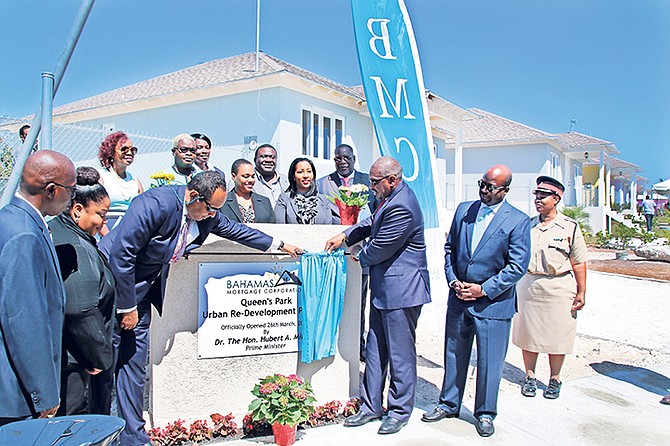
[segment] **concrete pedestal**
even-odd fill
[[[251,391],[260,378],[273,373],[297,374],[309,379],[314,388],[317,404],[323,404],[335,399],[343,401],[359,394],[359,344],[361,267],[347,256],[347,285],[335,356],[306,364],[299,361],[298,353],[273,354],[269,355],[210,359],[198,359],[197,343],[198,301],[198,269],[200,263],[217,262],[271,262],[291,258],[285,255],[270,255],[215,236],[209,236],[205,245],[171,267],[166,290],[162,318],[154,311],[151,333],[149,383],[149,405],[150,423],[158,427],[179,418],[188,420],[209,418],[212,413],[233,413],[240,422],[253,398]],[[284,241],[312,252],[322,251],[327,239],[344,230],[343,226],[274,225],[258,224],[252,226]]]

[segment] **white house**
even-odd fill
[[[59,125],[69,126],[75,133],[95,129],[93,138],[74,153],[70,142],[58,139],[54,130],[54,148],[68,153],[77,164],[95,164],[98,143],[107,132],[120,129],[132,135],[150,134],[162,137],[145,139],[139,146],[140,152],[131,170],[147,185],[150,174],[172,164],[169,140],[178,133],[203,132],[213,140],[212,162],[226,172],[234,159],[241,157],[252,158],[255,144],[270,142],[279,152],[278,171],[286,172],[291,161],[298,156],[308,156],[315,162],[318,177],[333,171],[332,155],[337,144],[345,142],[353,146],[357,156],[357,168],[366,172],[379,153],[372,123],[368,114],[362,86],[349,87],[263,53],[259,55],[259,69],[255,72],[255,53],[248,53],[200,64],[57,107],[53,111],[54,129]],[[462,201],[477,198],[477,181],[488,167],[496,163],[506,163],[515,174],[508,200],[529,215],[534,213],[531,193],[538,175],[551,175],[566,184],[565,205],[593,204],[585,202],[585,187],[595,187],[598,198],[594,205],[595,228],[605,227],[605,208],[609,207],[610,156],[618,153],[614,144],[574,132],[557,135],[533,128],[480,109],[463,109],[427,90],[426,95],[436,158],[439,192],[442,202],[442,226],[447,227],[457,204]],[[599,159],[597,177],[601,183],[583,181],[583,163]]]

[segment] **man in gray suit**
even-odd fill
[[[516,310],[516,284],[526,272],[530,257],[530,221],[528,216],[505,201],[512,179],[512,172],[504,164],[490,167],[478,183],[480,200],[461,203],[457,208],[445,246],[445,272],[450,289],[447,309],[445,351],[445,375],[438,405],[421,417],[424,422],[435,422],[445,418],[458,417],[465,388],[473,337],[477,337],[477,376],[474,415],[477,420],[476,429],[481,436],[488,437],[494,433],[493,420],[497,413],[497,397],[510,334],[511,320]]]
[[[345,420],[345,426],[350,427],[360,426],[383,417],[383,389],[390,369],[390,382],[387,405],[388,413],[378,431],[379,435],[397,433],[408,421],[413,409],[417,378],[416,355],[416,328],[422,305],[431,302],[422,213],[415,194],[402,179],[402,168],[396,160],[390,157],[381,157],[370,168],[370,184],[376,196],[381,202],[373,215],[329,240],[324,248],[330,251],[345,242],[350,246],[370,237],[359,250],[352,250],[352,257],[360,262],[362,267],[369,266],[371,299],[370,324],[366,346],[366,365],[361,390],[362,405],[359,412]]]
[[[9,204],[0,211],[0,308],[0,425],[30,417],[40,418],[53,417],[59,407],[61,343],[65,298],[62,279],[55,250],[44,217],[59,214],[65,210],[73,195],[76,182],[75,170],[71,161],[63,155],[49,150],[41,150],[29,156],[22,173],[19,191]]]

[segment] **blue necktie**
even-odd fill
[[[487,227],[486,217],[493,212],[490,208],[482,204],[480,209],[478,213],[477,219],[473,229],[472,237],[471,252],[474,252],[478,245]]]

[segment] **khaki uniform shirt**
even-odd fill
[[[538,215],[531,220],[531,258],[528,270],[530,274],[554,276],[564,275],[572,271],[572,265],[586,262],[588,258],[587,247],[578,224],[575,220],[568,218],[560,212],[548,226],[542,226]]]

